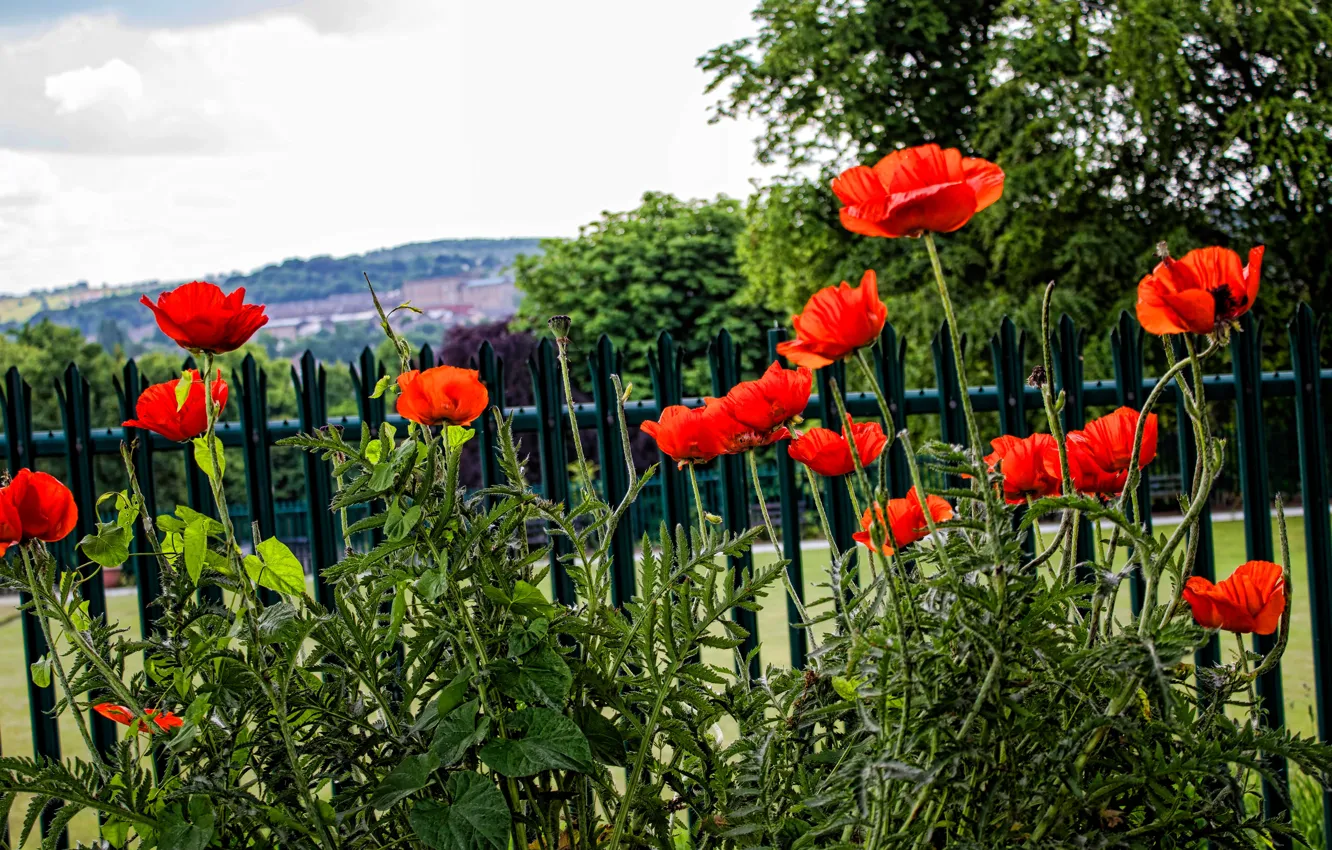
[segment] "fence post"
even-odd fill
[[[892,427],[898,432],[906,428],[906,387],[905,364],[907,343],[904,338],[900,340],[892,323],[885,323],[879,339],[879,343],[873,350],[876,377],[885,396],[893,421]],[[889,455],[885,460],[888,464],[888,484],[891,498],[904,498],[912,485],[903,442],[894,439]]]
[[[335,603],[333,591],[324,578],[324,571],[339,560],[339,534],[330,506],[333,494],[329,464],[316,453],[305,451],[301,453],[306,488],[307,530],[309,540],[310,564],[317,601],[328,610],[333,610]],[[292,367],[291,376],[297,399],[299,422],[302,433],[311,434],[327,425],[326,392],[326,372],[324,367],[317,363],[312,353],[306,349],[300,360],[300,372]]]
[[[648,359],[658,416],[667,406],[681,405],[683,396],[682,373],[682,353],[667,330],[658,335],[655,353],[650,353]],[[663,515],[669,534],[673,534],[678,526],[688,527],[690,522],[689,515],[688,484],[675,461],[659,451]]]
[[[421,371],[425,371],[437,365],[437,361],[432,348],[428,343],[423,343],[420,349],[416,362],[416,368]]]
[[[504,364],[497,356],[491,343],[487,340],[481,344],[474,362],[482,382],[488,389],[491,410],[484,412],[480,418],[477,428],[480,457],[480,472],[482,487],[493,487],[500,483],[502,478],[498,454],[498,432],[493,410],[498,410],[500,417],[504,415],[505,402],[504,393]],[[426,347],[422,347],[424,361]]]
[[[31,388],[22,378],[17,367],[10,367],[5,374],[4,413],[8,470],[11,476],[21,469],[35,470],[35,451],[32,431]],[[61,758],[59,729],[55,715],[56,697],[54,683],[40,688],[29,675],[25,675],[34,755],[59,762]],[[30,609],[25,609],[21,619],[24,648],[28,666],[36,662],[50,651],[39,620]],[[48,806],[41,815],[41,832],[46,836],[56,809]],[[22,592],[19,603],[25,606],[31,603],[33,597]],[[58,847],[67,847],[67,836],[63,833],[56,841]]]
[[[1329,524],[1329,500],[1332,495],[1327,476],[1327,443],[1324,426],[1320,373],[1320,343],[1324,329],[1322,320],[1316,320],[1308,302],[1301,302],[1288,326],[1290,350],[1295,381],[1295,407],[1305,534],[1306,559],[1313,631],[1314,674],[1319,740],[1332,741],[1332,576],[1332,528]],[[1332,794],[1325,790],[1323,796],[1323,835],[1332,837]]]
[[[272,469],[271,452],[267,418],[267,376],[258,366],[251,353],[243,359],[239,373],[233,371],[232,380],[239,391],[240,411],[240,424],[243,442],[244,462],[249,517],[252,524],[257,523],[260,538],[265,540],[277,536],[271,473]],[[258,596],[263,605],[275,604],[281,599],[276,592],[266,588],[258,588]],[[245,536],[250,537],[254,533],[251,527]]]
[[[824,497],[832,533],[837,551],[843,553],[853,550],[856,545],[852,535],[859,525],[861,517],[855,515],[844,483],[840,477],[823,478],[825,492]],[[819,394],[818,414],[824,427],[839,433],[844,433],[846,422],[838,422],[838,414],[832,386],[834,378],[840,391],[844,393],[846,389],[844,362],[838,362],[819,369],[815,372]]]
[[[380,427],[386,418],[386,407],[384,394],[377,398],[372,397],[374,389],[380,377],[386,374],[384,366],[378,362],[372,349],[367,345],[360,354],[357,362],[349,365],[350,372],[361,421],[368,426],[372,436],[379,436]],[[370,530],[372,545],[376,546],[383,542],[384,536],[383,527]]]
[[[959,377],[951,343],[951,331],[945,322],[932,339],[932,350],[938,388],[941,437],[945,443],[965,446],[969,442],[964,411],[962,407]],[[965,357],[966,341],[964,334],[960,345]]]
[[[1231,334],[1232,367],[1235,384],[1236,427],[1247,556],[1249,560],[1273,560],[1273,542],[1265,432],[1262,408],[1260,322],[1250,314],[1243,315],[1239,330]],[[1280,665],[1257,680],[1257,689],[1266,717],[1266,725],[1276,729],[1284,724],[1284,706]],[[1268,818],[1283,816],[1287,807],[1283,803],[1288,785],[1288,770],[1285,759],[1275,758],[1270,761],[1276,781],[1263,780],[1264,812]],[[1265,654],[1274,648],[1278,637],[1274,634],[1265,636],[1254,635],[1254,646],[1258,653]],[[1289,847],[1290,843],[1281,836],[1273,836],[1276,847]]]
[[[1144,334],[1137,322],[1127,311],[1122,311],[1117,325],[1110,333],[1111,352],[1116,382],[1117,400],[1121,406],[1140,411],[1143,403],[1142,389],[1143,381],[1143,354]],[[1138,487],[1137,500],[1141,516],[1129,518],[1139,522],[1150,537],[1152,525],[1150,475],[1144,472],[1141,476]],[[1135,571],[1130,578],[1130,594],[1132,611],[1136,615],[1142,608],[1145,584],[1140,571]],[[1179,420],[1183,431],[1186,418]]]
[[[587,361],[592,378],[594,406],[597,414],[597,437],[600,462],[600,478],[604,499],[612,506],[618,505],[626,496],[629,488],[627,464],[632,462],[632,457],[626,457],[619,426],[618,413],[619,400],[611,376],[620,372],[620,360],[608,335],[602,334]],[[616,528],[611,541],[612,604],[619,608],[634,597],[635,590],[635,574],[633,530],[627,514]]]
[[[990,344],[992,361],[994,366],[1000,433],[1024,439],[1029,433],[1025,417],[1025,393],[1026,375],[1024,358],[1025,336],[1008,316],[1003,317],[997,333],[991,336]],[[1035,555],[1035,535],[1029,531],[1024,533],[1023,547],[1030,557]],[[1027,510],[1025,506],[1019,506],[1014,517],[1015,523],[1019,523]]]
[[[718,458],[721,493],[723,528],[738,535],[750,527],[747,479],[745,472],[745,459],[740,455],[730,455]],[[713,395],[721,398],[740,381],[739,356],[729,332],[723,328],[708,348]],[[754,679],[761,675],[760,659],[757,650],[759,641],[757,615],[755,611],[737,607],[733,612],[734,620],[749,634],[740,648],[741,657],[748,659],[749,675]],[[753,554],[747,550],[744,554],[728,558],[729,567],[734,571],[737,584],[744,580],[743,576],[753,572]]]
[[[1085,344],[1085,334],[1077,329],[1068,315],[1063,314],[1050,341],[1055,372],[1055,395],[1062,391],[1066,397],[1060,421],[1065,433],[1083,428],[1086,422],[1083,389],[1083,351]],[[1080,522],[1077,530],[1078,536],[1075,556],[1078,564],[1090,563],[1094,553],[1094,533],[1090,521],[1084,518]],[[1078,575],[1085,580],[1090,578],[1085,568],[1079,568]]]
[[[1177,435],[1181,468],[1181,490],[1186,493],[1192,492],[1198,456],[1196,439],[1192,428],[1184,425],[1190,421],[1182,393],[1176,393],[1176,419],[1180,424]],[[1209,501],[1201,510],[1195,532],[1198,536],[1197,553],[1192,574],[1215,581],[1215,558],[1211,509]],[[1222,659],[1219,635],[1213,635],[1211,639],[1195,653],[1196,666],[1200,668],[1218,666]],[[1173,341],[1176,357],[1181,359],[1188,355],[1182,340],[1177,335]]]
[[[528,362],[533,381],[534,399],[538,421],[537,439],[543,495],[548,501],[569,507],[569,488],[567,456],[565,449],[565,425],[560,376],[553,342],[546,337],[541,339]],[[548,538],[551,549],[550,560],[553,592],[557,600],[564,604],[576,603],[576,591],[565,565],[565,559],[572,551],[572,542],[548,525]],[[576,432],[572,439],[581,439]]]
[[[183,455],[185,474],[187,503],[190,508],[209,517],[218,518],[218,511],[213,499],[208,479],[206,474],[195,459],[194,446],[188,442],[183,445]],[[223,599],[221,587],[214,585],[199,588],[199,599],[204,602],[221,606]],[[191,355],[186,358],[182,366],[183,371],[190,371],[199,368]],[[216,371],[212,379],[218,379]]]
[[[79,514],[74,534],[68,540],[69,565],[62,565],[61,569],[77,569],[81,575],[80,594],[88,604],[88,613],[92,619],[106,620],[105,586],[100,566],[91,562],[81,567],[75,541],[96,531],[98,519],[96,507],[98,497],[94,479],[90,411],[90,386],[76,365],[71,363],[55,386],[64,427],[67,468],[67,484],[73,495]],[[93,744],[104,755],[110,755],[115,749],[117,736],[115,723],[93,712],[90,718]]]
[[[147,639],[161,613],[157,601],[161,594],[161,579],[155,552],[159,543],[148,539],[140,522],[133,524],[132,553],[140,617],[141,635]],[[129,427],[123,427],[123,441],[131,448],[134,473],[144,500],[143,510],[154,519],[157,514],[155,479],[153,468],[152,432]],[[122,420],[135,418],[138,399],[148,382],[140,373],[136,362],[130,359],[122,369],[122,381],[116,381],[115,386],[119,398]]]
[[[781,440],[774,445],[781,510],[781,527],[783,555],[788,562],[786,570],[790,583],[801,603],[805,599],[803,573],[801,488],[796,474],[795,463],[789,455],[790,440]],[[798,626],[802,621],[796,600],[791,599],[789,593],[782,592],[786,599],[789,649],[792,669],[802,669],[807,661],[807,626]],[[770,359],[777,360],[777,345],[786,339],[786,330],[778,327],[768,330],[768,351]]]
[[[1029,435],[1025,417],[1025,389],[1026,378],[1024,358],[1025,334],[1018,329],[1010,317],[1006,316],[1001,321],[999,331],[991,337],[990,345],[996,380],[1001,434],[1024,438]]]

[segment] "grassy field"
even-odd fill
[[[1310,629],[1302,518],[1290,519],[1294,603],[1291,636],[1282,667],[1287,725],[1293,730],[1306,734],[1315,733],[1312,637]],[[26,690],[27,671],[20,624],[11,606],[0,615],[0,699],[0,745],[6,755],[31,755],[32,749]],[[789,664],[785,603],[781,595],[771,593],[758,618],[764,664]],[[1215,523],[1214,530],[1218,574],[1223,577],[1245,560],[1243,525],[1237,522]],[[826,589],[816,586],[826,580],[828,549],[812,544],[803,553],[806,599],[825,597]],[[108,598],[109,617],[138,634],[138,604],[133,594],[119,593]],[[87,754],[73,722],[67,716],[61,719],[61,739],[65,757]],[[72,823],[71,837],[87,841],[95,836],[96,818],[86,812]],[[12,829],[19,829],[24,807],[18,805],[11,818]],[[1120,595],[1120,617],[1128,616],[1127,592]],[[1228,657],[1236,651],[1234,639],[1222,640]],[[758,553],[759,561],[775,557],[771,554]]]

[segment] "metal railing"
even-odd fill
[[[1303,304],[1286,330],[1292,366],[1290,371],[1262,371],[1259,323],[1247,314],[1230,343],[1231,372],[1205,376],[1207,401],[1233,404],[1239,485],[1248,559],[1274,560],[1264,401],[1289,398],[1297,443],[1309,585],[1319,737],[1332,741],[1332,549],[1322,389],[1332,376],[1320,363],[1322,326]],[[118,454],[122,441],[140,441],[133,460],[150,511],[158,508],[152,473],[154,454],[176,453],[185,469],[188,506],[210,514],[207,480],[178,444],[133,429],[90,422],[90,386],[73,364],[56,386],[63,429],[33,432],[30,388],[15,367],[7,370],[3,391],[4,433],[0,445],[10,471],[34,467],[41,458],[62,458],[81,514],[75,540],[96,523],[93,457]],[[238,400],[239,420],[218,426],[223,445],[242,449],[249,515],[266,538],[279,532],[270,451],[277,439],[331,425],[353,430],[401,421],[370,395],[384,369],[368,348],[350,368],[359,416],[328,417],[324,368],[308,352],[290,372],[300,409],[296,418],[268,419],[268,376],[248,357],[232,376],[232,398]],[[568,408],[562,403],[555,347],[545,338],[526,364],[504,364],[486,342],[474,360],[501,414],[513,417],[514,431],[536,435],[539,487],[549,500],[568,502],[571,494]],[[1082,356],[1086,336],[1065,316],[1052,335],[1055,389],[1066,394],[1063,422],[1067,430],[1084,426],[1088,408],[1124,405],[1137,408],[1156,381],[1144,375],[1144,333],[1125,313],[1109,335],[1115,379],[1084,381]],[[905,378],[905,342],[889,324],[874,351],[873,365],[898,429],[929,415],[938,418],[939,436],[952,444],[966,441],[956,368],[946,326],[930,341],[937,383],[933,388],[907,388]],[[999,433],[1026,436],[1028,414],[1043,410],[1039,390],[1025,383],[1038,352],[1006,317],[988,342],[996,383],[969,389],[975,411],[997,415]],[[601,337],[587,359],[594,401],[573,404],[579,429],[595,429],[600,489],[608,501],[618,501],[628,488],[624,449],[616,427],[612,378],[622,361],[610,339]],[[328,464],[306,453],[303,458],[305,536],[317,600],[330,607],[333,598],[320,573],[336,562],[342,549],[334,515],[327,509],[334,491]],[[783,547],[793,588],[804,588],[799,477],[784,444],[777,445],[771,470],[781,517]],[[664,405],[702,403],[683,396],[681,351],[665,333],[649,360],[654,399],[629,401],[625,413],[631,427],[656,416]],[[729,530],[750,527],[752,493],[739,456],[716,462],[714,499],[708,506]],[[27,679],[34,752],[60,758],[53,687],[39,687]],[[617,604],[634,594],[635,546],[642,524],[622,524],[612,542],[613,593]],[[659,513],[670,527],[690,522],[685,477],[668,461],[661,464]],[[709,348],[712,394],[720,396],[740,380],[739,356],[725,330]],[[829,481],[823,493],[836,545],[848,549],[858,524],[845,490]],[[839,363],[821,370],[805,416],[834,422],[829,381],[845,386],[845,371]],[[142,630],[152,630],[159,587],[153,558],[141,558],[137,586]],[[495,422],[488,416],[477,422],[482,484],[499,483]],[[535,404],[510,408],[503,397],[504,370],[525,365],[533,381]],[[1188,489],[1196,456],[1190,429],[1177,429],[1178,469],[1168,472],[1178,488]],[[568,539],[552,534],[552,579],[555,598],[572,602],[573,588],[559,560],[570,553]],[[1279,668],[1257,683],[1271,725],[1285,723]],[[131,360],[115,387],[127,419],[146,383]],[[1204,511],[1195,574],[1215,577],[1210,511]],[[889,489],[898,497],[910,487],[900,440],[887,456]],[[787,601],[789,656],[796,666],[806,662],[795,603]],[[48,651],[40,630],[30,615],[22,621],[26,656],[31,663]],[[845,400],[850,414],[869,419],[880,415],[873,395],[850,392]],[[106,613],[102,581],[82,583],[93,616]],[[1184,419],[1183,402],[1173,386],[1166,388],[1158,408]],[[751,636],[746,650],[759,644],[756,615],[739,613]],[[1216,664],[1221,656],[1215,642],[1199,653],[1199,664]],[[1144,521],[1150,526],[1151,481],[1143,479]],[[1090,558],[1093,534],[1078,534],[1081,558]],[[767,351],[772,358],[785,331],[769,330]],[[1267,804],[1272,811],[1284,805],[1275,787],[1267,787]],[[137,526],[132,553],[151,551]],[[420,351],[420,369],[435,365],[428,345]],[[1257,651],[1271,650],[1275,635],[1255,638]],[[1332,806],[1325,797],[1326,834],[1332,834]],[[733,557],[734,567],[750,567],[753,555]],[[1273,765],[1279,785],[1286,782],[1285,765]],[[1136,610],[1142,589],[1131,593]]]

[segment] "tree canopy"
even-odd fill
[[[588,354],[602,332],[609,335],[625,358],[624,375],[649,393],[647,355],[654,350],[658,333],[668,330],[684,354],[686,391],[707,392],[707,346],[724,327],[734,336],[745,370],[756,371],[767,352],[765,328],[770,327],[777,314],[747,305],[739,297],[744,284],[737,257],[737,240],[746,227],[737,202],[727,199],[684,201],[667,194],[648,192],[636,210],[604,213],[600,219],[582,227],[576,239],[543,239],[541,256],[518,258],[515,281],[525,297],[520,307],[520,323],[544,331],[546,319],[556,314],[572,317],[575,352]]]
[[[1052,278],[1062,284],[1065,308],[1094,332],[1108,327],[1119,307],[1132,307],[1136,282],[1152,267],[1156,245],[1165,240],[1175,254],[1215,243],[1245,252],[1252,244],[1268,244],[1263,287],[1318,299],[1332,290],[1328,206],[1332,196],[1332,14],[1311,0],[1274,0],[1258,3],[1229,0],[960,0],[944,4],[916,0],[761,0],[755,12],[758,35],[720,46],[699,59],[718,95],[717,118],[747,114],[764,122],[756,155],[787,167],[788,174],[751,198],[740,256],[752,297],[772,307],[795,308],[814,288],[877,268],[890,299],[928,286],[928,268],[909,240],[868,240],[842,230],[827,181],[841,168],[872,163],[893,148],[935,141],[998,162],[1008,174],[1004,198],[966,228],[941,240],[944,262],[964,303],[1030,312],[1034,291]],[[1267,295],[1261,306],[1282,317],[1291,300]]]

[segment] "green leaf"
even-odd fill
[[[193,824],[185,820],[177,807],[166,811],[159,821],[160,829],[158,841],[158,850],[204,850],[212,840],[214,832],[211,821],[207,826]]]
[[[34,662],[30,665],[30,670],[33,683],[40,688],[48,688],[51,684],[51,680],[52,662],[49,656],[44,654],[38,661]]]
[[[525,581],[519,579],[515,584],[511,605],[512,610],[516,613],[530,617],[551,617],[554,612],[553,606],[549,603],[541,590]]]
[[[194,457],[197,464],[210,478],[214,478],[212,454],[207,436],[199,436],[192,441],[194,448]],[[214,436],[213,441],[216,445],[218,474],[225,474],[225,454],[220,441]]]
[[[474,437],[476,433],[474,429],[451,425],[447,427],[446,438],[449,449],[455,449],[464,445]]]
[[[450,776],[446,788],[451,802],[447,805],[430,800],[419,801],[410,811],[409,821],[416,835],[432,850],[508,850],[511,814],[502,794],[492,781],[472,771],[462,771]]]
[[[175,399],[178,411],[182,409],[187,400],[193,381],[193,373],[189,370],[183,370],[175,388]]]
[[[441,570],[426,570],[417,581],[416,588],[418,594],[427,602],[432,602],[442,594],[447,586],[447,579]]]
[[[844,700],[853,702],[858,699],[857,689],[861,683],[861,678],[832,677],[832,685],[835,692]]]
[[[91,628],[90,608],[90,604],[88,600],[83,600],[69,611],[70,618],[76,629],[80,631],[86,631]]]
[[[207,549],[207,526],[203,518],[189,520],[185,527],[182,546],[186,571],[192,582],[198,585],[205,561]]]
[[[258,556],[246,556],[243,563],[251,579],[261,586],[278,592],[294,595],[304,594],[305,588],[305,579],[303,567],[292,551],[277,538],[270,538],[260,542],[257,547]]]
[[[564,770],[587,771],[592,761],[590,746],[584,734],[572,720],[562,714],[544,708],[527,708],[511,714],[509,725],[510,733],[516,731],[523,734],[518,738],[492,739],[480,752],[479,757],[485,764],[504,776],[513,777],[531,776],[546,770]]]
[[[101,825],[101,836],[115,848],[124,848],[128,840],[130,824],[125,821],[110,818]]]
[[[88,558],[103,567],[110,568],[121,566],[129,557],[129,545],[132,538],[132,530],[116,523],[99,523],[97,533],[85,536],[79,543],[79,547]]]
[[[175,509],[175,518],[159,517],[158,524],[161,528],[164,520],[172,520],[173,526],[170,530],[179,533],[183,533],[184,525],[194,521],[203,522],[209,535],[218,536],[224,534],[224,527],[220,521],[208,515],[195,510],[185,505],[177,505]]]
[[[292,605],[286,602],[279,602],[264,607],[257,620],[257,627],[260,638],[269,643],[275,643],[293,639],[301,633],[297,619],[297,611]]]
[[[575,709],[574,719],[588,740],[594,759],[609,765],[626,766],[626,745],[623,735],[610,719],[601,714],[593,705],[582,705]]]
[[[559,706],[566,700],[572,683],[572,673],[560,654],[549,646],[540,646],[515,662],[497,660],[494,665],[500,687],[508,695],[529,703]]]
[[[383,395],[390,385],[391,379],[389,375],[385,375],[380,377],[376,383],[371,396],[372,399],[378,399]]]
[[[419,505],[413,505],[404,512],[400,510],[398,500],[394,500],[390,507],[384,527],[387,537],[391,540],[395,541],[403,539],[415,526],[421,518],[422,510]]]
[[[479,700],[473,699],[450,712],[438,722],[430,748],[430,753],[437,757],[441,766],[448,767],[460,761],[466,753],[468,749],[484,740],[489,728],[489,718],[482,717],[478,726]]]
[[[382,455],[382,444],[377,440],[368,444],[364,453],[366,460],[373,465],[379,463]]]
[[[370,803],[375,809],[380,811],[388,809],[411,794],[424,788],[430,781],[432,774],[441,766],[438,757],[429,752],[404,758],[384,779],[371,795]]]
[[[525,654],[545,640],[548,633],[548,621],[542,617],[531,621],[526,629],[515,625],[509,633],[508,650],[510,655],[517,657]]]

